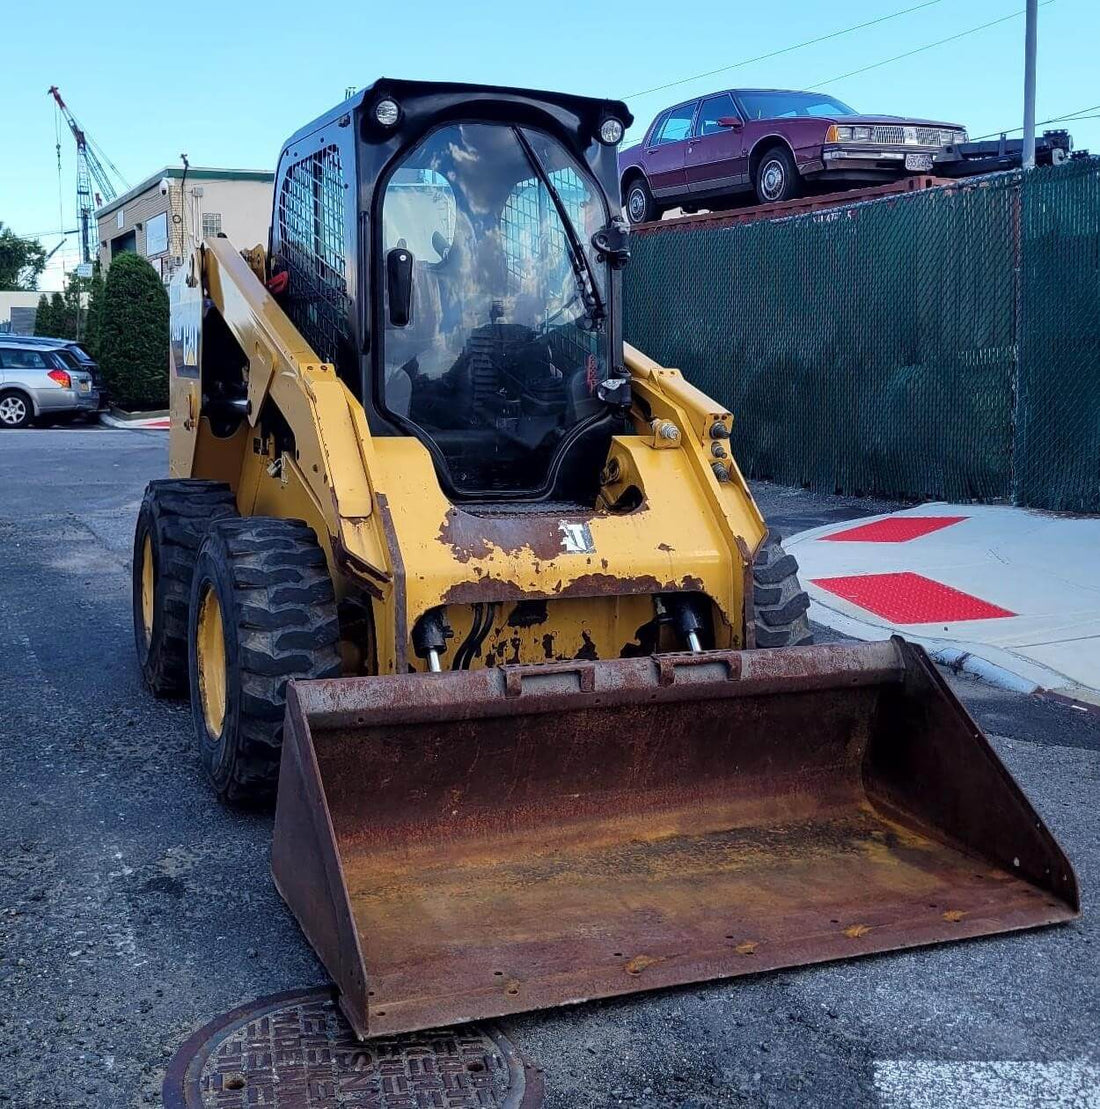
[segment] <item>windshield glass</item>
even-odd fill
[[[760,92],[741,92],[739,96],[748,119],[753,120],[792,117],[816,117],[831,118],[835,116],[847,116],[857,114],[855,110],[838,100],[825,94],[787,91],[764,91]]]
[[[558,448],[573,427],[604,411],[594,392],[608,371],[605,264],[598,263],[589,240],[609,219],[600,192],[563,146],[544,134],[503,124],[454,124],[435,131],[410,153],[390,178],[382,200],[383,250],[379,276],[386,288],[382,405],[438,445],[455,489],[468,493],[535,490],[544,484]],[[411,269],[411,303],[407,317],[394,307],[387,262],[395,251]]]

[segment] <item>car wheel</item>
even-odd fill
[[[12,391],[0,395],[0,427],[11,429],[15,429],[27,427],[33,419],[33,410],[30,402],[23,394]]]
[[[638,177],[632,179],[627,187],[624,202],[629,222],[634,225],[652,221],[660,218],[660,213],[655,203],[647,183],[644,178]]]
[[[800,178],[793,157],[786,146],[775,146],[764,152],[757,166],[754,183],[757,198],[760,203],[774,203],[794,198],[799,194]]]

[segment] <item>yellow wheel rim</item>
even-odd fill
[[[154,599],[154,568],[151,535],[146,532],[142,550],[141,583],[141,607],[145,636],[147,644],[151,641],[153,625]]]
[[[211,585],[206,583],[200,604],[196,633],[196,645],[199,694],[208,731],[214,738],[221,735],[226,713],[226,689],[227,685],[225,641],[222,613],[217,596]]]

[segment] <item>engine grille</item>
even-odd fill
[[[872,142],[885,145],[917,145],[937,147],[942,146],[940,129],[926,126],[912,126],[879,124],[871,127]]]

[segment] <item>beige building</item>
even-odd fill
[[[33,334],[35,313],[39,299],[43,293],[39,291],[6,291],[0,291],[0,334],[10,333],[17,334]],[[50,292],[46,292],[46,297],[51,296]]]
[[[241,249],[261,244],[266,247],[271,216],[274,174],[267,171],[190,167],[185,174],[181,165],[162,169],[96,212],[100,260],[105,272],[114,256],[124,251],[136,252],[147,258],[166,281],[181,264],[192,243],[223,232]]]

